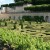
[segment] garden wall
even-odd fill
[[[13,20],[14,16],[16,20],[17,19],[20,17],[18,16],[22,17],[24,15],[35,16],[44,16],[44,19],[48,22],[50,22],[50,12],[33,12],[35,13],[30,12],[28,13],[2,13],[0,14],[0,18],[9,18],[7,17],[11,16]]]

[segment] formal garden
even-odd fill
[[[0,19],[0,50],[50,50],[50,23],[44,21],[44,20],[43,16],[39,16],[41,17],[37,16],[35,17],[34,15],[34,18],[30,16],[23,16],[21,20],[19,17],[19,20],[11,19],[11,17],[10,17],[7,19]],[[35,20],[32,20],[33,19]]]
[[[41,16],[30,16],[32,15],[28,16],[29,15],[25,16],[22,16],[22,18],[19,17],[18,20],[15,20],[15,16],[13,20],[11,17],[11,16],[7,19],[0,19],[0,50],[50,50],[50,23],[46,22],[44,19],[43,15]],[[14,0],[15,2],[16,3],[5,4],[1,5],[1,10],[3,6],[4,7],[14,8],[16,6],[22,6],[26,4],[32,4],[32,6],[28,7],[24,7],[25,12],[26,11],[35,12],[50,12],[50,0]]]

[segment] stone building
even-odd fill
[[[30,4],[26,4],[22,6],[10,7],[2,7],[2,9],[0,11],[0,18],[7,18],[11,16],[12,20],[14,17],[17,21],[19,17],[22,18],[22,16],[26,15],[27,17],[27,15],[30,16],[44,16],[44,20],[48,22],[50,22],[50,12],[36,12],[26,11],[25,12],[24,7],[33,6]]]

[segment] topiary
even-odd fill
[[[7,22],[5,22],[5,26],[7,26]]]
[[[13,27],[14,27],[15,30],[16,28],[16,24],[15,23]]]

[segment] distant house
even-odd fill
[[[20,16],[20,18],[25,15],[28,16],[44,16],[44,20],[48,22],[50,22],[50,12],[36,12],[32,11],[34,12],[27,10],[29,11],[25,11],[24,8],[24,7],[28,7],[33,5],[31,4],[25,4],[21,6],[9,7],[2,7],[1,11],[0,9],[1,14],[0,12],[0,18],[7,18],[11,16],[12,20],[14,18],[17,20]]]

